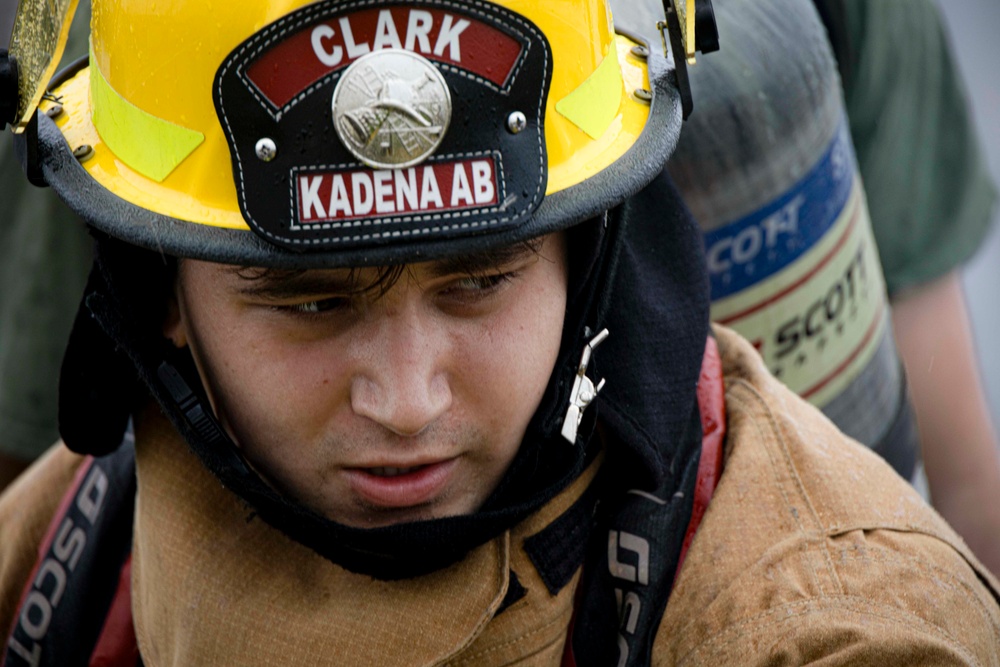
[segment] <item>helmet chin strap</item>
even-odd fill
[[[559,456],[567,464],[540,478],[546,485],[537,482],[519,497],[501,500],[494,495],[479,512],[466,516],[449,517],[370,529],[355,528],[337,523],[283,496],[266,483],[244,458],[237,446],[217,421],[198,385],[188,380],[192,375],[190,362],[179,359],[175,361],[162,361],[156,371],[158,387],[153,387],[153,393],[194,451],[223,484],[249,503],[259,516],[274,527],[326,558],[350,570],[382,579],[408,578],[441,569],[459,560],[476,547],[499,535],[539,508],[578,476],[596,453],[597,448],[571,448],[553,438],[546,439],[530,432],[522,445],[522,453],[557,447],[569,456]],[[518,479],[532,480],[527,473],[539,465],[540,456],[518,456],[521,460],[508,471],[504,485],[508,491],[525,487]],[[592,433],[594,420],[587,420],[584,427]]]

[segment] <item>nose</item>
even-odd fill
[[[351,405],[354,413],[369,419],[398,435],[413,436],[422,432],[452,406],[452,396],[447,367],[448,342],[445,333],[417,313],[383,313],[361,346],[360,364],[351,381]]]

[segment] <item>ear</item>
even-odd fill
[[[182,309],[179,302],[176,285],[171,291],[167,301],[167,307],[162,329],[164,336],[170,340],[176,348],[181,348],[186,347],[188,343],[186,327],[186,319],[183,315]]]

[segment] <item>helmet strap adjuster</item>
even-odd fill
[[[584,346],[570,395],[569,403],[561,431],[561,435],[572,444],[576,443],[577,432],[583,416],[583,412],[590,404],[605,385],[605,380],[601,379],[596,386],[586,373],[593,350],[608,337],[609,331],[605,327]]]

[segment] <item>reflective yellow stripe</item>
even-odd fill
[[[109,84],[97,64],[97,59],[91,54],[90,69],[92,120],[102,139],[118,159],[137,172],[157,182],[161,182],[205,140],[202,133],[182,127],[149,114],[121,97]]]
[[[617,49],[613,42],[601,63],[581,85],[555,104],[556,110],[595,140],[601,137],[617,116],[622,99],[623,84]]]

